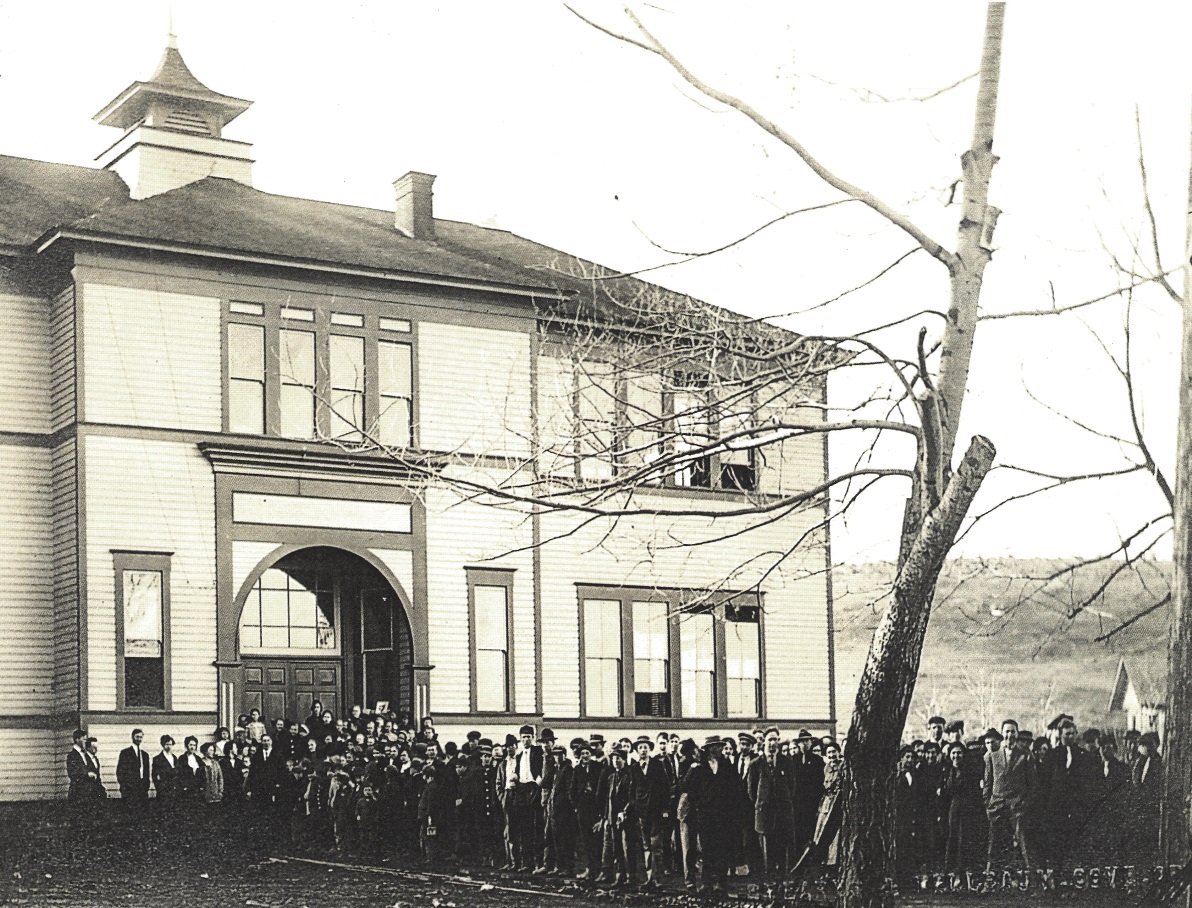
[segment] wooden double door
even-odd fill
[[[341,716],[340,701],[343,669],[341,659],[263,658],[244,657],[243,712],[247,713],[253,708],[258,708],[270,727],[274,719],[283,718],[303,722],[310,713],[312,705],[316,700],[337,716]]]

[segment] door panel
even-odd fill
[[[338,716],[340,669],[338,661],[302,661],[277,658],[244,658],[245,683],[242,700],[242,711],[246,713],[253,708],[260,709],[268,724],[279,717],[301,721],[309,712],[314,700],[319,700]]]

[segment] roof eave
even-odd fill
[[[488,281],[352,265],[304,258],[245,252],[238,250],[127,237],[120,235],[53,227],[32,244],[33,252],[40,254],[62,239],[139,249],[222,259],[246,263],[316,271],[406,283],[499,293],[534,299],[560,296],[560,292],[552,288],[533,285],[520,285],[497,281]]]

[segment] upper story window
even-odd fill
[[[757,454],[748,444],[747,430],[755,420],[753,396],[748,389],[715,387],[705,376],[682,373],[660,374],[598,361],[570,359],[547,354],[539,359],[539,398],[540,464],[544,472],[593,483],[631,475],[648,485],[750,492],[757,488]],[[669,465],[651,474],[650,464],[665,458]]]
[[[395,448],[414,445],[415,398],[413,377],[414,359],[413,326],[409,320],[375,316],[368,312],[246,302],[230,300],[226,309],[226,356],[225,427],[227,431],[302,439],[328,438],[356,444],[373,442]]]

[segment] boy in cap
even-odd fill
[[[590,743],[582,742],[576,747],[579,761],[573,772],[573,795],[577,824],[577,864],[579,868],[577,879],[584,880],[600,874],[602,861],[602,813],[601,794],[604,789],[604,779],[607,769],[606,765],[593,759],[593,749]]]
[[[531,872],[541,866],[542,788],[546,760],[543,746],[534,743],[534,727],[525,724],[519,731],[519,743],[513,755],[510,776],[511,787],[506,804],[515,867],[524,872]]]

